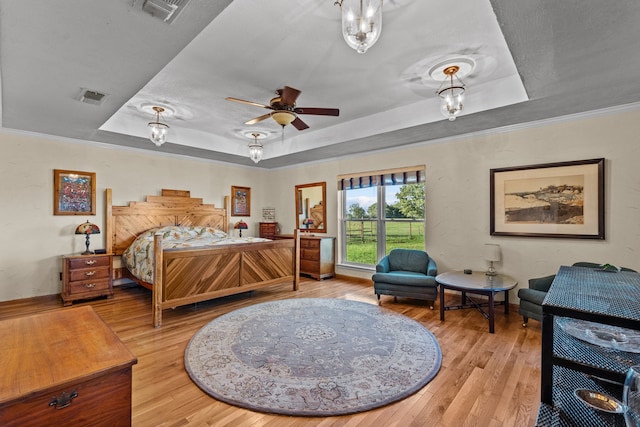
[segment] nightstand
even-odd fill
[[[63,257],[63,274],[62,278],[63,282],[61,295],[64,306],[70,305],[76,300],[93,298],[102,296],[113,297],[112,274],[112,264],[113,258],[112,254],[95,254],[93,255],[68,255]]]
[[[270,239],[274,239],[274,237],[277,233],[278,229],[278,222],[259,222],[259,237],[264,238]]]

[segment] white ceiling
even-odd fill
[[[526,0],[465,0],[453,3],[418,0],[385,1],[382,34],[377,44],[362,56],[348,47],[340,35],[340,9],[330,0],[223,0],[193,0],[170,25],[141,11],[142,0],[19,0],[0,0],[0,69],[2,80],[2,126],[8,128],[249,165],[246,133],[257,130],[269,134],[265,141],[265,159],[256,166],[269,168],[431,140],[493,128],[637,102],[640,98],[640,1],[601,2]],[[242,123],[269,111],[257,107],[226,101],[227,96],[268,104],[275,90],[286,85],[302,90],[296,106],[340,108],[340,117],[301,115],[310,128],[300,132],[288,125],[283,136],[280,127],[270,119],[249,127]],[[454,123],[438,115],[439,100],[434,93],[440,83],[428,77],[429,67],[452,57],[472,58],[477,66],[464,80],[468,86],[465,110]],[[163,118],[171,127],[168,143],[157,149],[147,138],[150,106],[160,104],[174,110]],[[77,100],[82,87],[109,94],[101,105],[90,105]]]

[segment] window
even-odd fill
[[[342,209],[341,210],[340,263],[358,266],[372,266],[392,249],[400,247],[404,248],[425,249],[425,198],[424,167],[414,167],[338,177],[338,186]]]

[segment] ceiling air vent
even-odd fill
[[[104,99],[107,95],[91,89],[81,88],[80,92],[77,99],[82,102],[94,105],[100,105]]]
[[[142,0],[142,10],[156,18],[157,18],[167,23],[171,23],[191,0]]]

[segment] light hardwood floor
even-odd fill
[[[292,291],[290,285],[277,285],[253,292],[165,311],[162,328],[151,327],[151,294],[141,287],[116,287],[114,298],[78,303],[91,305],[138,358],[138,364],[133,367],[133,426],[242,426],[265,427],[312,426],[519,426],[534,426],[540,399],[540,363],[541,329],[539,322],[531,321],[529,327],[523,328],[515,305],[508,316],[504,314],[501,307],[497,309],[495,334],[488,333],[488,322],[475,309],[446,311],[446,322],[439,321],[438,302],[434,311],[430,310],[425,302],[401,298],[395,303],[393,297],[383,297],[383,306],[419,321],[437,336],[443,355],[441,369],[434,379],[414,395],[390,405],[359,414],[324,418],[292,417],[254,412],[220,402],[203,393],[190,379],[184,368],[183,358],[186,345],[194,333],[205,324],[220,315],[252,304],[280,299],[317,297],[350,299],[377,304],[371,284],[339,279],[319,281],[303,279],[298,292]],[[0,319],[41,311],[64,309],[58,295],[0,303]],[[453,293],[446,298],[456,298]]]

